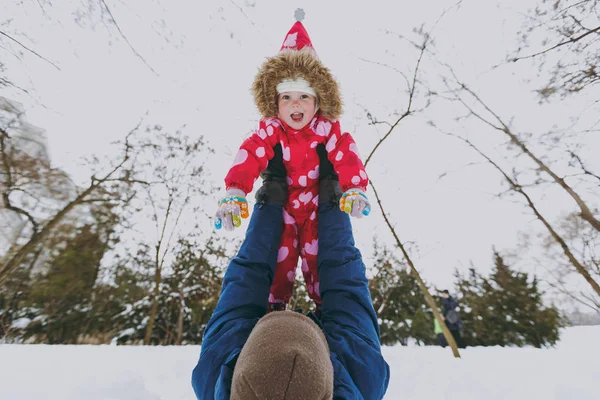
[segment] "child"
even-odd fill
[[[356,217],[369,214],[370,205],[364,192],[369,181],[355,143],[349,133],[342,133],[338,120],[342,109],[341,99],[337,83],[329,71],[317,57],[307,32],[301,22],[303,10],[296,10],[297,21],[288,33],[278,55],[267,60],[260,69],[253,85],[254,100],[263,118],[257,130],[243,142],[225,179],[227,196],[220,201],[215,224],[218,230],[223,225],[227,231],[241,225],[240,214],[242,218],[248,217],[246,194],[252,191],[253,184],[275,154],[275,148],[279,146],[287,173],[288,199],[283,211],[285,223],[278,255],[278,262],[269,298],[269,310],[281,310],[285,308],[292,294],[299,254],[302,260],[302,270],[308,293],[318,308],[321,302],[317,269],[318,240],[317,235],[317,218],[319,179],[319,157],[316,150],[317,145],[324,145],[329,159],[338,175],[343,194],[339,204],[342,210]]]

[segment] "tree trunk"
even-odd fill
[[[158,309],[158,303],[160,291],[161,275],[161,269],[158,265],[155,270],[155,285],[153,293],[153,301],[151,309],[149,316],[149,319],[144,340],[144,345],[149,345],[151,340],[152,332]]]
[[[179,309],[177,325],[177,332],[176,345],[179,345],[178,346],[182,344],[183,334],[183,323],[184,317],[183,319],[184,313],[183,311],[184,307],[184,292],[183,287],[180,288],[179,297]]]
[[[414,273],[418,283],[425,296],[428,303],[443,332],[444,337],[452,350],[453,354],[456,358],[460,358],[460,354],[455,340],[445,323],[440,313],[434,300],[407,252],[386,215],[384,210],[382,204],[372,180],[371,179],[370,183],[382,213],[384,219],[395,239],[398,246],[401,250],[411,269],[412,273]]]

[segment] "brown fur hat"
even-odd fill
[[[328,68],[323,65],[311,48],[306,47],[301,50],[283,50],[276,56],[267,59],[260,68],[252,87],[255,103],[263,118],[272,117],[277,117],[278,113],[276,86],[284,79],[304,78],[316,92],[318,98],[319,112],[322,116],[330,120],[338,120],[342,113],[342,102],[338,84]]]
[[[328,344],[321,328],[308,317],[293,311],[274,311],[261,318],[252,331],[238,358],[233,374],[231,393],[231,400],[286,399],[290,400],[299,399],[330,400],[333,395],[333,371]]]

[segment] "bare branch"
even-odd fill
[[[33,232],[37,234],[38,228],[38,224],[30,213],[23,209],[11,204],[10,197],[11,189],[13,185],[12,173],[12,169],[7,151],[6,140],[9,136],[6,131],[0,128],[0,153],[2,157],[2,166],[3,172],[6,177],[6,181],[5,183],[7,190],[2,193],[2,196],[4,207],[26,217],[32,225]]]
[[[130,137],[139,127],[142,121],[140,121],[137,126],[128,133],[125,139],[123,157],[120,163],[107,173],[101,178],[92,177],[89,186],[49,219],[38,231],[33,233],[29,240],[14,253],[0,267],[0,287],[4,284],[12,272],[17,269],[23,259],[43,241],[63,219],[69,213],[90,195],[100,188],[105,181],[111,178],[113,174],[123,167],[130,157],[130,152],[132,148],[129,142]]]
[[[230,0],[230,3],[237,7],[242,14],[251,24],[251,25],[255,26],[255,24],[246,14],[243,9],[232,0]]]
[[[6,86],[10,86],[20,90],[21,91],[27,94],[31,94],[27,90],[17,85],[16,85],[9,81],[1,77],[0,78],[0,84],[2,84]]]
[[[422,58],[424,54],[428,41],[428,39],[425,39],[421,47],[421,50],[418,58],[413,76],[412,85],[409,84],[409,99],[406,111],[390,126],[390,128],[383,138],[381,138],[369,154],[364,163],[365,168],[376,151],[381,145],[391,134],[399,123],[413,112],[411,109],[413,101],[416,86],[417,78],[418,73]]]
[[[400,74],[404,79],[407,87],[407,91],[410,92],[411,88],[411,86],[408,78],[405,73],[398,69],[392,66],[382,63],[368,60],[361,57],[357,58],[364,62],[376,65],[382,66],[386,68],[388,68]]]
[[[580,295],[585,299],[589,301],[595,305],[596,307],[597,312],[600,313],[600,302],[597,300],[593,298],[586,293],[582,292],[580,292]]]
[[[112,179],[103,179],[103,182],[120,182],[132,184],[138,184],[148,186],[152,185],[154,183],[159,183],[157,182],[148,181],[135,179],[125,178],[114,178]]]
[[[583,276],[597,294],[600,296],[600,284],[593,279],[589,272],[577,259],[572,253],[568,245],[558,233],[554,229],[546,219],[541,214],[529,196],[517,182],[513,179],[496,163],[488,156],[467,139],[460,136],[449,133],[446,134],[460,139],[484,158],[497,170],[501,173],[514,191],[522,195],[525,199],[529,207],[548,230],[552,236],[560,246],[567,257],[578,273]]]
[[[23,44],[9,35],[2,31],[0,31],[0,35],[2,35],[13,41],[31,53],[55,67],[57,70],[61,71],[61,69],[54,63],[28,47]]]
[[[556,284],[549,281],[543,281],[547,284],[562,294],[566,295],[572,299],[573,300],[588,308],[589,308],[595,312],[600,312],[600,307],[596,307],[594,304],[590,304],[578,297],[573,294],[568,290],[561,284]]]
[[[460,102],[467,107],[474,116],[482,121],[507,135],[510,139],[512,143],[537,164],[540,170],[546,173],[570,195],[580,208],[581,212],[581,217],[589,223],[598,231],[600,231],[600,221],[596,218],[591,210],[577,192],[552,170],[540,159],[532,153],[522,140],[515,134],[511,130],[505,122],[495,113],[487,105],[475,92],[457,79],[461,89],[466,91],[474,97],[480,105],[484,107],[501,125],[501,127],[497,127],[474,111],[457,95]]]
[[[588,36],[588,35],[600,32],[600,26],[592,29],[581,35],[574,38],[570,38],[540,52],[526,56],[520,57],[515,57],[510,61],[515,62],[522,60],[536,57],[549,52],[565,45],[575,43]]]
[[[105,8],[111,20],[117,29],[119,33],[133,52],[158,78],[158,74],[146,61],[137,51],[132,45],[124,34],[116,20],[113,15],[110,9],[104,0],[100,0],[102,4]]]
[[[570,156],[577,161],[580,167],[584,172],[587,175],[589,175],[599,180],[600,182],[600,176],[591,172],[587,169],[583,163],[583,162],[579,156],[572,151],[569,151]]]
[[[433,25],[433,26],[429,32],[424,34],[424,39],[422,44],[419,45],[413,44],[420,49],[419,57],[418,57],[412,79],[412,84],[408,82],[408,79],[405,74],[396,69],[383,64],[375,63],[376,64],[382,65],[395,70],[403,76],[406,82],[409,94],[409,99],[406,111],[392,124],[388,124],[390,128],[383,138],[380,139],[366,159],[364,164],[365,168],[375,152],[379,147],[390,135],[398,124],[405,118],[416,111],[412,109],[412,105],[416,88],[418,74],[421,62],[431,38],[432,33],[443,18],[452,8],[457,8],[462,4],[462,0],[459,0],[453,5],[443,11]]]

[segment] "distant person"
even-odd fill
[[[443,315],[446,325],[450,331],[456,342],[459,348],[465,348],[466,346],[464,340],[462,336],[463,325],[462,320],[457,310],[458,305],[455,299],[450,295],[448,290],[442,290],[442,297],[444,298],[443,307]]]
[[[436,335],[438,339],[439,343],[441,347],[446,347],[448,344],[443,333],[442,327],[440,325],[437,319],[434,316],[434,332]]]

